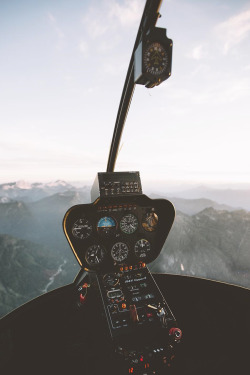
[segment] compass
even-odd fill
[[[145,49],[143,59],[144,64],[146,72],[152,74],[156,76],[159,76],[163,74],[167,68],[168,62],[168,57],[167,52],[163,45],[157,42],[153,42]]]
[[[171,76],[172,54],[173,41],[166,36],[166,29],[154,27],[145,35],[139,44],[135,51],[134,58],[134,83],[139,84],[145,85],[148,89],[154,87],[160,84]]]

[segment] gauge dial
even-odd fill
[[[144,63],[146,70],[146,72],[154,75],[157,76],[161,75],[166,69],[168,64],[168,57],[167,53],[165,49],[161,44],[157,42],[153,42],[145,49],[143,60],[144,58]]]
[[[85,218],[80,218],[82,219],[78,219],[74,224],[72,228],[72,232],[73,236],[79,239],[85,239],[89,237],[91,235],[92,231],[92,226],[89,221]]]
[[[121,242],[116,242],[118,243],[114,244],[111,250],[111,254],[114,260],[118,262],[121,262],[127,258],[129,250],[127,245],[125,243]]]
[[[85,256],[85,258],[88,264],[93,266],[94,265],[99,265],[104,260],[105,256],[105,250],[102,246],[95,244],[94,244],[87,249]]]
[[[128,214],[123,217],[120,222],[120,227],[123,233],[124,232],[126,234],[131,234],[135,232],[138,227],[138,221],[135,215],[131,214]]]
[[[135,254],[137,257],[141,259],[146,258],[149,253],[151,249],[151,246],[149,242],[145,239],[141,239],[137,241],[134,248]]]
[[[103,279],[106,285],[111,286],[116,286],[118,284],[119,280],[119,279],[116,274],[105,274],[103,277]]]
[[[98,221],[97,226],[97,230],[99,234],[108,235],[114,234],[116,230],[116,221],[111,217],[103,217]]]
[[[144,215],[142,223],[143,228],[147,231],[150,232],[152,232],[156,230],[158,223],[158,217],[155,212],[151,211]]]

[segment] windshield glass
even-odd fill
[[[72,205],[90,202],[90,189],[97,172],[105,171],[111,138],[124,80],[145,2],[141,0],[52,1],[33,2],[22,0],[2,3],[0,15],[1,47],[1,132],[0,219],[0,317],[34,297],[71,282],[79,271],[79,266],[63,234],[62,222],[65,213]],[[176,217],[174,225],[159,257],[150,267],[152,271],[204,277],[250,287],[250,177],[249,172],[250,104],[250,7],[248,1],[165,1],[161,7],[161,17],[156,26],[167,28],[167,36],[173,40],[172,77],[157,88],[150,89],[137,85],[124,132],[115,171],[140,170],[143,192],[152,198],[168,198],[176,207]]]

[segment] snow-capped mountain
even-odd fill
[[[22,180],[15,182],[0,184],[0,203],[7,203],[13,200],[27,202],[34,202],[46,197],[59,193],[63,193],[67,191],[79,191],[89,193],[90,189],[89,187],[76,187],[71,184],[61,180],[54,181],[46,183],[34,182],[36,183],[31,183]]]

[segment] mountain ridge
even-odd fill
[[[222,210],[233,211],[241,208],[232,207],[224,204],[222,204],[218,203],[212,200],[206,198],[188,199],[175,197],[161,196],[157,194],[150,194],[150,198],[154,199],[161,198],[167,199],[171,201],[177,210],[178,210],[189,215],[192,215],[199,212],[208,207],[212,207],[216,209],[217,210]]]
[[[8,200],[0,201],[0,252],[4,253],[4,257],[0,257],[1,264],[0,287],[0,296],[2,303],[6,305],[6,309],[0,307],[0,313],[6,313],[7,309],[11,309],[36,295],[41,294],[50,279],[52,273],[57,270],[63,264],[63,270],[50,288],[62,285],[72,281],[79,270],[79,266],[65,238],[62,227],[62,221],[66,212],[72,205],[90,203],[90,196],[88,187],[59,191],[49,190],[50,194],[36,201]],[[207,199],[187,200],[178,198],[170,199],[176,206],[176,219],[160,255],[150,266],[151,270],[155,272],[164,272],[203,277],[238,284],[250,288],[250,212],[243,209],[238,210]],[[27,296],[13,283],[15,279],[20,280],[20,286],[27,278],[31,279],[34,286],[34,291],[27,290]],[[39,258],[45,273],[44,275],[37,264]],[[45,257],[50,261],[53,269],[48,267]],[[17,248],[22,249],[23,257],[17,252]],[[26,188],[27,193],[33,191]],[[152,195],[158,198],[160,195]]]

